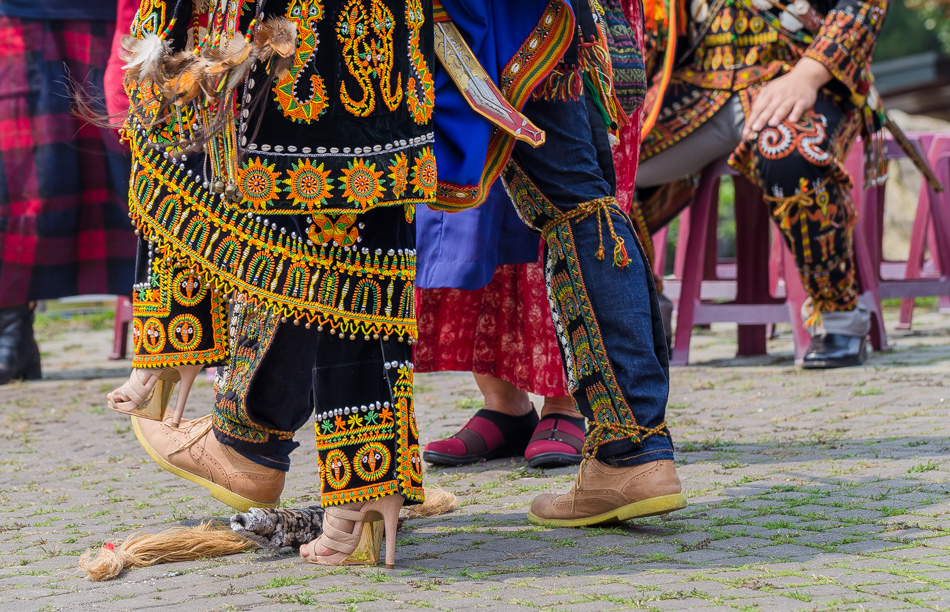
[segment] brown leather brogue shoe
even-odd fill
[[[162,422],[132,417],[132,424],[136,437],[148,453],[162,468],[208,489],[212,497],[241,512],[246,512],[252,507],[272,508],[278,506],[285,479],[285,472],[260,465],[248,459],[229,446],[221,444],[212,432],[211,414],[192,421],[183,419],[177,428]]]
[[[569,527],[591,526],[668,513],[684,508],[688,505],[672,460],[663,460],[630,467],[611,467],[593,458],[582,463],[574,489],[564,494],[544,494],[535,498],[527,516],[530,522],[546,526]]]

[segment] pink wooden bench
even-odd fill
[[[780,322],[792,324],[794,334],[796,363],[800,363],[811,340],[800,317],[801,308],[807,298],[791,254],[771,222],[760,190],[730,169],[722,159],[704,168],[694,202],[681,214],[673,278],[664,281],[665,288],[677,305],[672,365],[687,365],[693,326],[718,322],[738,323],[738,356],[766,354],[766,327]],[[735,185],[736,257],[734,262],[719,260],[716,250],[716,234],[718,223],[718,192],[721,176],[733,175]],[[886,339],[874,275],[861,275],[862,270],[871,271],[871,261],[863,237],[856,232],[856,263],[860,277],[869,276],[859,298],[872,313],[872,345],[878,350],[886,349]],[[656,252],[655,271],[662,275],[666,260],[666,228],[655,235]],[[771,230],[773,237],[771,246],[767,238]]]

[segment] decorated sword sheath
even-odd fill
[[[435,54],[472,109],[493,124],[518,140],[526,142],[534,147],[542,145],[545,140],[545,134],[523,115],[511,106],[480,64],[455,25],[450,21],[439,21],[434,24],[435,38]]]

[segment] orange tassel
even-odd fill
[[[625,247],[623,238],[617,237],[615,241],[614,250],[614,265],[624,268],[629,264],[629,257]]]

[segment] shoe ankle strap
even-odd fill
[[[344,554],[350,554],[355,550],[359,542],[360,537],[352,533],[343,531],[324,521],[323,528],[323,533],[317,542],[318,544]],[[354,529],[358,528],[354,524]]]
[[[364,515],[363,511],[353,510],[337,506],[332,506],[325,509],[325,514],[331,514],[337,518],[353,521],[361,521]]]

